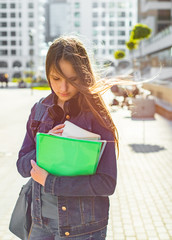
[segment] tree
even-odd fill
[[[131,32],[130,37],[130,41],[139,41],[140,45],[139,43],[140,46],[139,48],[140,50],[140,58],[142,55],[142,47],[141,45],[142,41],[140,40],[143,40],[147,38],[147,40],[150,36],[152,31],[148,26],[144,24],[139,23],[134,26],[132,31]]]
[[[114,52],[114,55],[115,59],[118,59],[116,60],[121,59],[125,57],[125,52],[121,50],[118,50]]]
[[[133,63],[133,57],[134,59],[133,54],[133,50],[137,49],[138,47],[139,41],[134,40],[130,39],[127,43],[126,41],[126,45],[129,50],[130,50],[131,54],[131,60],[132,68],[134,64]]]
[[[138,43],[138,41],[130,40],[127,42],[126,43],[127,48],[131,51],[135,49],[137,49],[139,41]]]
[[[114,52],[114,58],[117,60],[119,60],[125,57],[125,52],[121,50],[118,50]],[[118,66],[119,68],[119,62],[118,65],[116,67],[116,72],[120,71],[119,70]]]
[[[142,52],[142,40],[147,39],[151,36],[151,33],[152,31],[147,25],[139,23],[135,25],[132,30],[130,35],[130,39],[129,42],[126,43],[127,47],[131,50],[136,49],[138,44],[139,47],[140,55],[140,60],[141,62]]]
[[[146,38],[149,38],[151,34],[152,31],[147,25],[139,23],[134,26],[130,36],[130,41],[131,39],[136,40],[142,40]]]

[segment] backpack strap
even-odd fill
[[[45,98],[41,98],[39,102],[37,103],[36,104],[35,109],[35,113],[33,117],[33,120],[31,124],[32,134],[35,139],[35,137],[37,132],[40,124],[41,122],[41,120],[46,110],[46,106],[43,105],[42,102],[44,99]]]
[[[44,99],[45,98],[41,98],[39,102],[36,104],[35,111],[34,120],[39,121],[40,122],[45,112],[46,108],[42,103],[42,102]]]

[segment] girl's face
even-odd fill
[[[69,100],[73,97],[78,93],[78,90],[73,86],[53,68],[50,71],[49,78],[52,89],[57,96],[58,98],[58,105],[62,107],[63,108],[64,103]],[[59,63],[59,65],[62,71],[67,78],[73,81],[79,81],[77,75],[70,62],[65,60],[61,59]]]

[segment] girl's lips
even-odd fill
[[[60,93],[60,95],[64,97],[69,95],[69,93]]]

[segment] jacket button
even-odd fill
[[[64,206],[62,206],[62,210],[65,211],[66,211],[66,207]]]
[[[65,232],[65,235],[68,236],[71,234],[69,232]]]
[[[70,119],[70,115],[67,114],[66,117],[67,121],[68,120]]]

